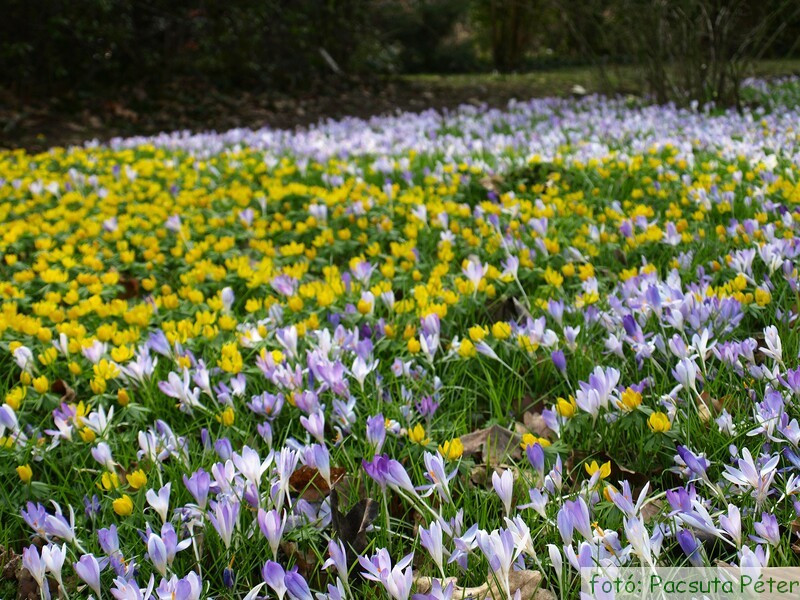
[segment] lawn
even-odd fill
[[[635,98],[546,98],[514,102],[504,109],[460,109],[326,122],[296,131],[265,129],[118,139],[37,153],[0,151],[0,448],[0,598],[290,598],[294,600],[357,598],[575,598],[587,569],[643,565],[798,566],[800,339],[798,334],[800,227],[800,81],[748,82],[748,112],[654,106]]]

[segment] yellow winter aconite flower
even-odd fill
[[[532,446],[538,444],[543,447],[547,447],[551,445],[551,442],[545,438],[537,436],[531,433],[524,433],[521,439],[520,447],[525,450],[528,446]]]
[[[32,479],[33,474],[32,469],[28,464],[16,466],[16,471],[20,480],[27,485]]]
[[[488,334],[488,328],[479,325],[475,325],[470,327],[468,331],[469,335],[471,341],[475,342],[479,342],[483,340]]]
[[[632,411],[642,404],[642,394],[629,387],[622,392],[618,405],[623,411]]]
[[[492,326],[492,334],[495,338],[500,340],[504,340],[509,338],[511,334],[511,326],[507,322],[497,321]]]
[[[463,454],[464,449],[463,444],[460,438],[455,438],[451,440],[443,442],[438,448],[439,453],[445,458],[449,460],[458,460]]]
[[[466,358],[474,357],[478,353],[474,345],[470,339],[465,339],[460,342],[458,349],[458,353],[461,357]]]
[[[235,420],[235,412],[232,406],[227,406],[225,409],[215,416],[216,420],[224,426],[229,427],[233,425]]]
[[[6,394],[5,399],[5,404],[9,405],[13,410],[18,411],[22,403],[26,396],[26,388],[22,387],[14,387],[10,392]]]
[[[608,477],[611,473],[611,463],[612,462],[608,461],[599,466],[597,462],[598,461],[594,460],[590,463],[584,463],[584,467],[587,473],[590,477],[599,471],[600,475],[599,474],[600,479],[604,479]]]
[[[408,439],[414,443],[419,444],[425,446],[429,444],[431,440],[426,437],[426,433],[424,427],[419,423],[415,425],[415,426],[408,430]]]
[[[130,487],[134,490],[138,490],[143,487],[147,484],[147,476],[141,468],[137,470],[133,471],[127,475],[127,482]]]
[[[223,371],[235,374],[241,372],[243,365],[243,360],[237,346],[236,342],[231,342],[226,344],[222,347],[220,360],[218,364]]]
[[[104,490],[110,491],[119,487],[120,483],[118,475],[114,472],[109,472],[107,471],[102,474],[101,479],[101,485]]]
[[[562,398],[558,398],[556,402],[556,411],[560,416],[568,419],[574,416],[577,410],[577,406],[573,397],[571,395],[568,400]]]
[[[128,405],[130,401],[130,396],[126,389],[120,388],[117,392],[117,400],[120,405],[124,407]]]
[[[547,284],[556,288],[560,288],[562,285],[564,280],[563,276],[549,267],[548,266],[544,273],[544,279]]]
[[[124,362],[128,360],[133,357],[134,353],[132,348],[124,345],[113,348],[110,353],[113,360],[119,363]]]
[[[32,383],[34,388],[37,393],[42,394],[46,393],[50,389],[50,385],[47,377],[43,375],[33,379]]]
[[[653,412],[648,419],[648,425],[651,430],[656,433],[664,433],[670,430],[671,424],[667,415],[662,412]]]
[[[134,506],[131,498],[126,494],[121,497],[116,499],[112,502],[112,506],[115,513],[120,516],[126,517],[132,514]]]
[[[93,366],[93,371],[96,379],[99,380],[105,381],[116,378],[120,373],[119,368],[112,362],[111,362],[106,359],[103,359]]]

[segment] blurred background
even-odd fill
[[[400,109],[440,108],[465,103],[499,105],[511,98],[590,93],[650,94],[657,102],[714,102],[720,105],[740,105],[739,84],[744,77],[790,74],[800,69],[800,2],[782,0],[227,0],[4,0],[0,31],[0,146],[38,148],[90,138],[187,128],[195,130],[268,125],[287,128],[329,117],[364,116]]]

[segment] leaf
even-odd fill
[[[505,456],[510,456],[515,459],[521,458],[521,450],[519,446],[522,437],[516,433],[497,425],[493,425],[487,428],[465,435],[461,437],[465,455],[474,455],[480,453],[483,463],[490,465],[496,465],[504,462]]]
[[[553,431],[548,427],[541,413],[539,412],[526,412],[523,416],[523,423],[526,429],[538,437],[552,439],[553,435]]]
[[[531,570],[524,570],[520,571],[512,571],[509,575],[509,586],[512,598],[518,591],[522,600],[555,600],[556,596],[553,592],[542,587],[542,576],[540,572]],[[469,598],[473,600],[487,600],[504,597],[505,593],[494,579],[480,586],[474,587],[461,587],[457,585],[455,578],[448,578],[442,582],[443,587],[454,582],[452,598]],[[426,577],[420,577],[415,580],[417,592],[424,594],[432,590],[432,578]]]
[[[292,558],[300,573],[304,578],[308,579],[310,574],[313,572],[317,563],[317,557],[313,552],[303,551],[296,542],[290,541],[280,541],[280,547],[286,556]]]
[[[335,486],[330,495],[330,502],[332,525],[335,533],[345,545],[348,557],[348,563],[352,564],[358,554],[362,553],[367,547],[366,532],[367,528],[374,522],[378,515],[379,509],[378,503],[369,498],[358,501],[345,515],[339,509],[339,496]]]
[[[317,502],[321,500],[330,493],[330,488],[328,484],[316,468],[309,467],[308,465],[303,465],[295,470],[290,477],[289,482],[292,489],[299,494],[299,497],[309,502]],[[334,485],[343,478],[346,472],[344,468],[338,467],[331,467],[330,472],[331,483]]]
[[[76,393],[63,379],[58,379],[53,382],[51,386],[51,392],[61,395],[61,402],[70,403],[76,399]]]
[[[124,289],[117,294],[117,299],[121,299],[125,300],[134,298],[139,296],[140,292],[140,284],[138,279],[123,273],[120,278],[119,283]]]
[[[650,523],[653,519],[661,513],[663,509],[663,502],[658,498],[645,502],[641,509],[640,513],[643,519],[646,524]]]

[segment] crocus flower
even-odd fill
[[[444,577],[444,552],[442,536],[442,526],[437,522],[433,522],[428,529],[420,527],[419,532],[421,545],[428,551],[438,568],[443,579]]]
[[[513,492],[513,474],[511,470],[507,469],[500,475],[495,471],[492,475],[492,483],[494,490],[500,498],[503,504],[506,515],[510,515],[511,511]]]
[[[517,556],[515,544],[511,532],[505,529],[488,532],[478,530],[476,539],[478,546],[488,562],[491,570],[505,592],[505,597],[511,597],[509,583],[509,576],[512,565]]]
[[[763,511],[761,521],[754,523],[754,528],[757,535],[750,538],[759,543],[766,543],[775,547],[779,545],[781,540],[777,518],[773,515]]]
[[[273,554],[273,558],[277,560],[277,554],[284,529],[286,525],[286,514],[281,515],[277,509],[266,511],[259,508],[257,519],[260,530],[267,540]]]
[[[62,544],[60,547],[54,544],[50,544],[42,548],[41,559],[44,563],[48,571],[58,583],[59,587],[63,587],[62,569],[66,556],[66,544]]]
[[[314,598],[310,591],[308,584],[304,578],[297,571],[296,567],[293,569],[286,572],[284,579],[288,594],[292,600],[314,600]]]
[[[38,549],[33,545],[23,549],[22,563],[23,567],[29,572],[38,585],[43,598],[49,600],[50,597],[49,586],[46,579],[46,573],[47,565],[40,557]]]
[[[243,446],[241,455],[235,452],[231,453],[231,459],[236,467],[243,476],[258,489],[260,485],[263,474],[273,462],[273,454],[271,453],[262,461],[258,453],[248,446]]]
[[[738,468],[725,465],[723,476],[731,482],[743,488],[752,488],[752,494],[756,501],[757,506],[761,505],[770,492],[771,486],[777,471],[776,471],[780,456],[776,454],[769,459],[761,468],[757,468],[748,449],[744,448],[741,453],[742,457],[737,460]]]
[[[386,435],[385,417],[381,414],[380,414],[367,418],[366,433],[367,442],[372,446],[375,453],[379,453],[384,443]]]
[[[80,557],[79,561],[73,564],[76,574],[91,588],[98,598],[101,596],[100,581],[100,566],[93,554],[85,554]]]
[[[187,489],[193,496],[199,508],[202,510],[206,509],[208,495],[210,487],[210,475],[201,468],[193,473],[191,477],[183,476],[183,482]]]
[[[413,554],[409,554],[392,567],[391,560],[386,549],[380,549],[376,555],[369,559],[362,556],[358,557],[359,563],[364,570],[361,574],[367,579],[381,583],[389,595],[396,600],[408,600],[412,584],[412,570],[411,563],[413,559]]]
[[[272,561],[267,561],[264,565],[261,572],[263,579],[266,583],[275,593],[279,600],[283,599],[286,593],[287,589],[285,582],[285,571],[281,565]]]
[[[206,515],[223,541],[227,550],[230,548],[233,533],[238,523],[240,504],[241,503],[226,499],[211,504],[210,510]]]
[[[323,569],[327,569],[332,566],[335,566],[339,577],[343,580],[345,586],[347,586],[349,574],[347,562],[347,554],[344,545],[341,540],[331,539],[328,544],[328,549],[329,557],[322,567]]]
[[[168,483],[159,489],[158,493],[151,489],[147,490],[146,495],[146,499],[148,503],[156,512],[161,518],[163,523],[167,521],[167,514],[168,514],[171,483]]]
[[[687,529],[683,529],[676,535],[681,548],[687,556],[693,567],[702,567],[705,563],[702,556],[702,546],[692,532]]]

